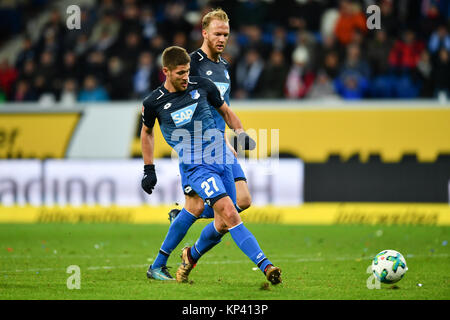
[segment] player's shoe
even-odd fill
[[[168,271],[168,267],[167,266],[163,266],[159,268],[152,269],[152,268],[151,264],[147,272],[147,278],[151,279],[160,280],[167,280],[171,281],[175,280],[170,274]]]
[[[270,265],[266,268],[265,273],[266,277],[268,281],[272,283],[274,285],[278,284],[282,282],[281,275],[281,269],[272,265]]]
[[[177,209],[173,209],[168,213],[170,224],[171,224],[176,217],[177,217],[181,210]]]
[[[191,247],[186,247],[182,249],[181,260],[181,264],[176,273],[176,281],[179,282],[187,282],[189,274],[196,265],[192,258],[190,254]]]

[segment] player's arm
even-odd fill
[[[154,128],[155,116],[151,112],[146,110],[146,108],[143,108],[142,118],[143,120],[140,138],[141,140],[142,155],[144,163],[144,174],[141,183],[141,187],[149,194],[151,194],[157,182],[154,161]]]
[[[210,79],[203,78],[203,84],[208,94],[208,100],[211,105],[216,108],[216,109],[223,118],[228,127],[233,130],[237,134],[238,143],[242,146],[244,150],[253,150],[256,146],[255,142],[244,130],[242,123],[238,117],[227,104],[224,100],[216,86]]]
[[[244,130],[242,123],[237,115],[229,107],[226,102],[223,102],[222,106],[216,109],[223,118],[229,128],[233,129],[237,136],[238,143],[242,146],[244,150],[253,150],[256,146],[255,142]]]
[[[154,157],[154,130],[153,128],[149,128],[144,124],[142,124],[141,135],[140,133],[141,143],[142,153],[144,164],[145,165],[150,165],[155,163],[153,163]]]

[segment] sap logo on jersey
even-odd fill
[[[196,103],[171,113],[172,118],[176,126],[179,127],[185,124],[190,122],[195,111],[197,104],[198,103]]]

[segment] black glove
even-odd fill
[[[157,176],[156,178],[155,168],[154,164],[150,164],[148,165],[144,165],[144,175],[141,182],[141,185],[145,192],[149,194],[151,194],[157,182]]]
[[[251,150],[255,149],[256,145],[256,142],[245,132],[241,132],[237,137],[238,144],[244,149],[242,150]]]

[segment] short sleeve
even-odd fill
[[[151,105],[147,100],[144,100],[142,108],[142,120],[146,127],[147,126],[149,128],[153,128],[155,123],[156,117],[154,110]]]

